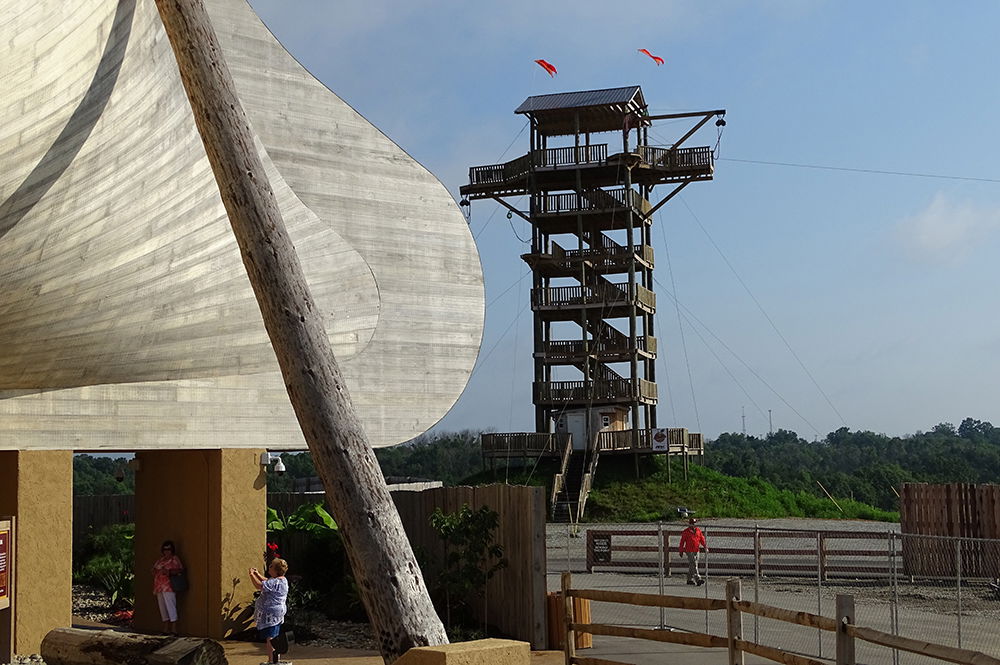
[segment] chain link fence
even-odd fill
[[[548,590],[558,590],[561,571],[574,572],[574,587],[723,599],[726,579],[740,578],[743,599],[787,609],[834,617],[837,594],[854,596],[857,624],[895,635],[978,651],[1000,658],[1000,540],[905,535],[895,530],[871,530],[882,525],[865,524],[863,529],[814,530],[701,524],[709,549],[698,557],[698,572],[705,582],[702,586],[688,584],[688,560],[678,554],[681,525],[661,523],[653,524],[548,525]],[[591,608],[593,622],[618,625],[726,635],[725,613],[663,609],[595,602]],[[834,660],[834,634],[761,617],[744,616],[743,639],[824,660]],[[859,645],[858,662],[921,665],[931,659],[873,645]]]

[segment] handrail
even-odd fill
[[[588,165],[604,163],[607,159],[608,144],[596,144],[594,145],[574,146],[542,149],[536,150],[532,153],[535,168],[541,168],[580,165]]]
[[[522,177],[529,173],[532,167],[543,168],[576,165],[588,165],[603,164],[607,159],[607,144],[585,146],[553,148],[534,151],[504,163],[470,167],[469,172],[469,185],[502,184]]]
[[[638,212],[647,213],[651,208],[651,204],[636,190],[627,187],[586,190],[582,192],[568,192],[543,195],[538,214],[552,214],[573,213],[585,211],[616,211],[630,206]]]
[[[595,476],[600,452],[597,443],[597,436],[594,436],[591,440],[587,442],[587,446],[590,456],[587,473],[585,474],[578,499],[577,508],[577,523],[581,520],[583,516],[586,502]]]
[[[569,462],[573,449],[572,434],[569,434],[562,455],[559,473],[555,475],[553,482],[553,486],[550,499],[550,505],[554,511],[558,495],[564,484]]]
[[[687,169],[713,167],[713,150],[709,147],[671,148],[648,146],[638,146],[637,151],[644,162],[652,167],[674,169]]]

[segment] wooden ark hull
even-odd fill
[[[41,0],[29,3],[0,0],[0,309],[0,449],[138,450],[155,448],[304,447],[165,34],[153,0]],[[374,446],[394,445],[425,432],[454,404],[470,376],[480,346],[484,313],[482,272],[473,238],[454,200],[436,178],[300,66],[273,37],[244,0],[206,0],[256,142],[358,411]]]

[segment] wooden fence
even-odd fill
[[[393,496],[412,546],[421,550],[433,561],[440,562],[444,556],[444,543],[428,522],[437,507],[447,513],[456,512],[466,504],[475,509],[485,505],[498,513],[500,522],[495,541],[503,547],[508,566],[497,573],[487,585],[485,604],[487,622],[511,638],[529,642],[537,649],[547,649],[546,610],[546,596],[545,501],[544,488],[500,485],[481,487],[450,487],[414,492],[394,492]],[[430,562],[424,578],[432,579],[440,568]]]
[[[75,496],[73,503],[73,549],[78,552],[85,543],[87,536],[113,524],[121,524],[134,522],[134,516],[135,508],[134,495]]]
[[[725,599],[701,598],[600,590],[572,589],[571,573],[563,572],[562,577],[562,593],[565,604],[565,631],[564,648],[566,665],[626,665],[617,661],[576,656],[576,633],[581,632],[596,635],[623,637],[690,646],[728,649],[730,665],[743,665],[745,652],[784,665],[824,665],[828,662],[743,639],[742,618],[743,613],[836,634],[836,665],[856,665],[856,640],[962,665],[1000,665],[1000,660],[984,653],[902,637],[855,624],[854,597],[840,594],[836,597],[837,619],[742,600],[739,579],[727,581]],[[682,610],[725,611],[727,631],[725,636],[696,632],[667,631],[627,626],[589,623],[578,623],[574,613],[577,599]]]
[[[503,547],[508,566],[497,573],[488,585],[485,600],[487,622],[511,638],[529,642],[537,649],[547,648],[545,575],[546,571],[544,488],[492,485],[484,487],[454,487],[417,491],[397,491],[392,494],[411,544],[427,553],[428,557],[439,562],[443,557],[443,543],[429,523],[430,516],[438,506],[445,512],[457,512],[465,503],[475,510],[484,505],[499,513],[500,523],[495,541]],[[134,521],[134,498],[130,495],[115,496],[77,496],[74,502],[74,547],[89,533],[109,524]],[[323,493],[276,493],[268,495],[268,505],[286,516],[304,503],[325,502]],[[285,534],[282,538],[283,555],[293,559],[308,545],[305,534]],[[437,568],[432,564],[423,572],[429,581],[437,574]]]
[[[967,484],[921,484],[909,483],[903,485],[900,501],[901,528],[904,538],[903,556],[905,569],[913,575],[952,577],[960,575],[972,577],[1000,577],[1000,486]]]
[[[898,535],[877,532],[841,531],[792,531],[712,529],[708,531],[710,566],[715,574],[736,574],[755,571],[761,574],[810,575],[826,579],[837,576],[864,577],[888,577],[892,572],[892,558],[897,552]],[[676,558],[681,529],[609,530],[592,529],[587,531],[586,568],[589,573],[596,568],[635,569],[662,567],[668,575],[673,571],[686,571],[689,564]],[[725,541],[729,546],[712,544]],[[794,541],[795,547],[789,547],[790,541]]]

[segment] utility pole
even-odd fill
[[[742,430],[742,434],[745,439],[746,436],[746,426],[745,409],[744,405],[741,409]]]
[[[769,436],[773,435],[772,413],[772,409],[768,409],[769,429]]]

